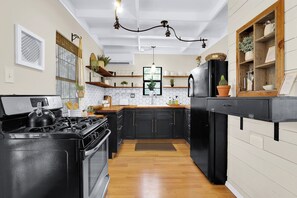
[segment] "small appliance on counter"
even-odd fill
[[[108,164],[108,143],[111,132],[108,127],[107,119],[91,117],[87,118],[79,117],[62,117],[62,101],[60,96],[29,96],[7,95],[0,95],[0,185],[1,197],[10,198],[54,197],[73,198],[104,198],[109,183]]]

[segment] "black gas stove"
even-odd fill
[[[62,117],[62,102],[60,96],[0,96],[0,190],[5,198],[60,197],[82,198],[99,197],[103,197],[109,182],[107,157],[108,155],[108,139],[110,132],[106,118],[86,117]],[[40,104],[45,112],[53,113],[54,122],[49,125],[41,126],[30,126],[29,117],[30,113],[38,110]]]

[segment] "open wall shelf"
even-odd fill
[[[277,2],[268,8],[249,22],[239,29],[237,31],[237,37],[236,41],[237,47],[236,51],[237,59],[237,75],[236,86],[237,96],[249,96],[253,97],[258,96],[276,96],[279,90],[284,77],[284,0],[278,0]],[[239,50],[239,43],[242,42],[243,38],[251,35],[253,39],[254,53],[253,59],[245,60],[245,54]],[[265,25],[269,21],[275,24],[275,30],[264,35],[265,29]],[[276,90],[266,91],[262,87],[267,84],[273,84]],[[252,80],[249,87],[247,84],[248,73]]]
[[[112,77],[113,75],[104,68],[103,67],[99,67],[99,70],[97,71],[93,71],[96,73],[100,74],[101,76],[108,77]],[[89,69],[92,70],[92,67],[90,66],[85,66]]]

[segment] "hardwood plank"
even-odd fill
[[[205,198],[234,198],[235,196],[223,185],[212,185],[195,165],[190,157],[189,146],[184,140],[125,140],[117,156],[113,159],[109,161],[109,171],[111,178],[111,180],[108,191],[107,198],[127,197],[132,198],[148,198],[152,197],[173,198],[186,197]],[[172,142],[177,150],[173,152],[151,151],[134,151],[135,145],[138,142],[161,142]]]

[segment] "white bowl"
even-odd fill
[[[274,85],[270,84],[271,85],[265,85],[264,84],[263,89],[267,91],[272,90],[274,89]]]

